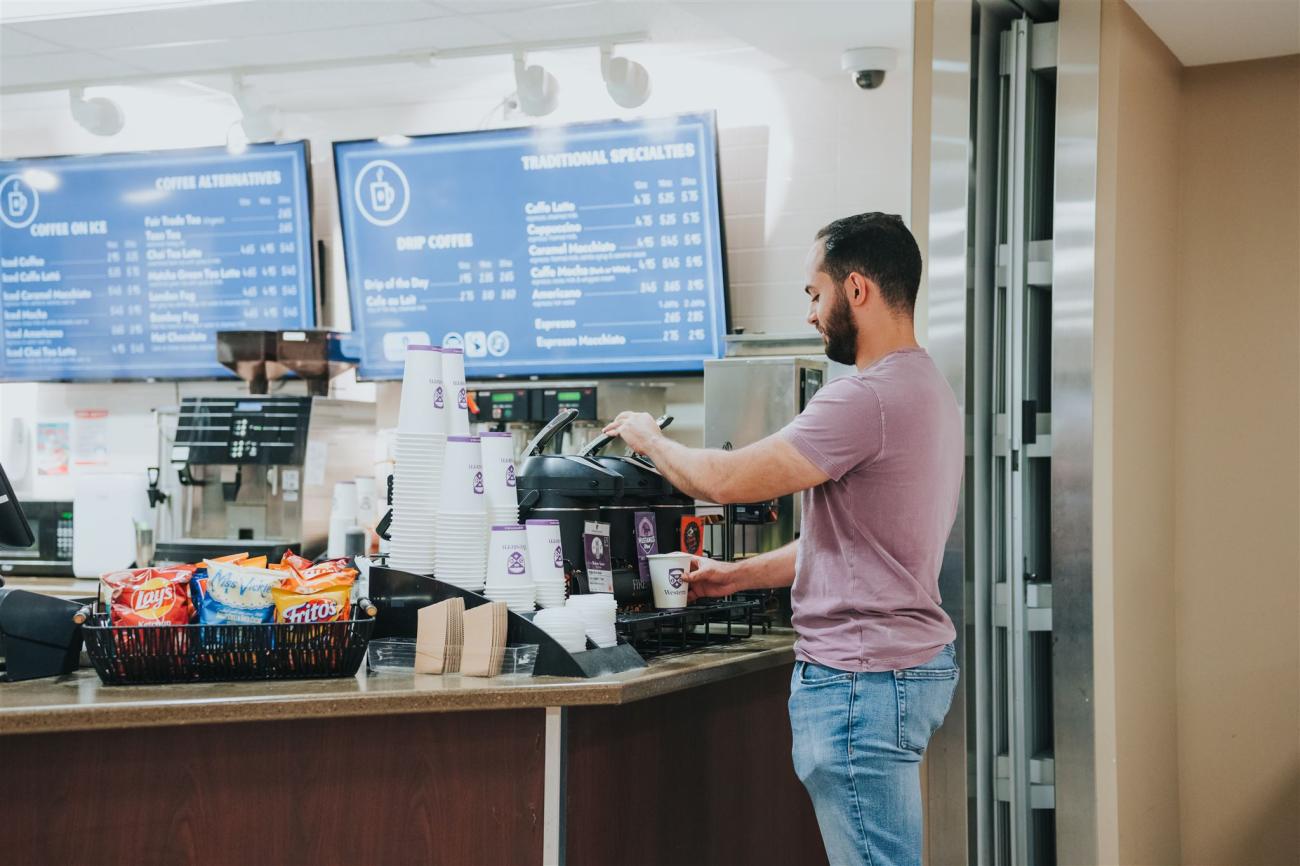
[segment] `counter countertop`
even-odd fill
[[[591,679],[548,677],[490,679],[386,672],[368,675],[363,671],[352,678],[142,686],[103,686],[92,669],[85,668],[66,676],[16,683],[0,683],[0,735],[11,734],[347,716],[529,708],[534,707],[624,704],[779,666],[793,661],[793,631],[775,629],[732,644],[650,660],[645,669]]]

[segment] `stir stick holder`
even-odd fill
[[[455,597],[463,598],[467,610],[491,602],[486,597],[438,580],[434,577],[375,565],[370,570],[370,596],[377,608],[374,637],[416,637],[419,609]],[[588,651],[571,654],[546,632],[524,617],[512,611],[508,615],[507,641],[512,644],[535,644],[540,647],[533,675],[589,678],[643,668],[647,663],[632,646],[623,642],[611,647],[597,648],[588,640]]]

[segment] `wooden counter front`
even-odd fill
[[[91,673],[0,687],[0,761],[6,782],[4,862],[18,864],[313,864],[462,864],[487,866],[525,864],[817,864],[825,861],[810,804],[791,767],[787,700],[792,637],[786,632],[651,662],[648,669],[593,681],[540,678],[514,681],[388,674],[333,680],[143,687],[103,687]]]

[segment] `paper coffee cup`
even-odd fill
[[[470,431],[468,408],[468,395],[466,382],[463,349],[445,347],[440,349],[442,365],[442,379],[445,401],[446,432],[450,435],[468,435]]]
[[[564,561],[559,522],[552,519],[525,520],[528,545],[530,574],[535,583],[564,585]]]
[[[654,604],[657,609],[679,609],[687,606],[688,586],[684,578],[689,573],[692,556],[683,552],[674,552],[652,555],[647,557],[650,566],[652,590]]]
[[[471,436],[449,436],[441,481],[440,511],[455,513],[485,513],[486,507],[481,451],[479,438]]]
[[[518,507],[518,499],[514,458],[513,436],[509,433],[488,432],[480,434],[482,457],[487,499],[489,508],[507,508],[514,509]]]
[[[447,432],[447,414],[437,406],[439,392],[443,390],[442,379],[442,354],[436,347],[423,345],[407,345],[399,408],[398,432],[422,433]]]

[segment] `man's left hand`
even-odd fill
[[[608,425],[604,428],[604,433],[620,437],[634,453],[648,454],[653,443],[665,437],[652,415],[645,413],[622,412]]]

